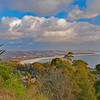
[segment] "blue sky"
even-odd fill
[[[100,42],[99,35],[100,37],[100,9],[99,5],[100,1],[98,0],[61,0],[45,0],[45,3],[44,0],[28,0],[30,1],[24,0],[10,0],[9,2],[6,0],[0,0],[0,38],[1,36],[0,41],[1,44],[5,44],[5,48],[7,49],[14,50],[34,50],[55,49],[63,49],[67,48],[72,49],[79,49],[100,50],[98,46]]]
[[[18,10],[11,10],[8,8],[4,8],[2,12],[1,10],[0,17],[1,19],[3,16],[10,17],[16,17],[21,18],[26,15],[39,16],[41,16],[37,14],[37,12],[26,12]],[[86,0],[76,0],[70,4],[70,10],[73,5],[75,5],[73,6],[78,5],[80,9],[82,9],[86,8]],[[60,11],[62,12],[58,12],[57,14],[50,15],[53,16],[54,16],[58,18],[66,18],[67,16],[67,12],[63,11]],[[47,18],[51,16],[42,16],[43,17],[47,17]]]

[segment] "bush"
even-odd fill
[[[51,100],[74,100],[73,90],[73,86],[71,81],[69,77],[64,73],[63,72],[62,70],[55,70],[57,71],[53,70],[51,71],[47,72],[49,73],[45,72],[44,71],[44,75],[43,73],[38,79],[38,83],[40,84],[39,88],[40,87],[39,91],[49,98]]]
[[[16,73],[18,72],[14,70],[13,67],[5,65],[0,64],[0,82],[1,86],[0,84],[1,87],[0,88],[8,90],[13,90],[15,94],[15,95],[20,97],[25,94],[26,88],[23,86],[22,81],[19,75],[19,73]]]
[[[63,58],[56,58],[51,61],[51,66],[55,66],[57,68],[66,68],[68,64],[69,65],[71,64],[66,60],[61,59]]]
[[[94,85],[94,86],[96,90],[96,95],[98,100],[100,100],[100,80],[97,80]]]
[[[97,65],[96,66],[96,70],[100,72],[100,64],[99,64]]]
[[[95,92],[94,83],[95,80],[93,76],[88,72],[87,63],[81,60],[74,60],[71,65],[70,61],[66,60],[62,60],[61,58],[55,58],[57,59],[53,59],[50,66],[51,68],[48,72],[44,71],[43,74],[41,74],[38,78],[38,83],[40,88],[39,90],[51,100],[96,100]],[[55,65],[55,69],[54,67]]]

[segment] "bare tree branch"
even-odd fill
[[[0,51],[0,55],[1,55],[6,51],[2,49],[1,49]],[[4,45],[2,44],[1,44],[0,47]]]

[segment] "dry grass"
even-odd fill
[[[10,91],[8,91],[0,90],[0,100],[49,100],[49,99],[41,94],[37,93],[37,89],[35,88],[32,88],[28,89],[27,93],[23,98],[19,98],[14,95],[13,91],[8,90]]]

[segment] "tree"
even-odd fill
[[[75,93],[77,99],[75,100],[96,100],[95,93],[94,83],[95,81],[95,77],[94,77],[88,72],[87,63],[81,60],[75,60],[73,61],[73,65],[76,69],[76,72],[74,74],[74,82],[75,80],[74,84],[75,88],[76,88]]]
[[[70,65],[69,61],[65,60],[64,60],[61,58],[56,58],[51,61],[51,66],[55,67],[54,66],[57,68],[65,68],[69,65]]]
[[[97,80],[94,85],[94,86],[96,90],[96,94],[97,100],[100,100],[100,80]]]
[[[96,66],[96,70],[100,72],[100,64],[99,64],[97,65]]]
[[[36,62],[32,64],[34,68],[38,70],[38,71],[42,71],[46,69],[45,68],[42,63]]]
[[[63,57],[65,58],[69,61],[73,61],[72,60],[74,57],[72,52],[67,52],[65,56]]]
[[[64,70],[58,70],[60,69],[55,70],[49,70],[48,74],[47,72],[43,72],[45,73],[43,74],[39,77],[38,77],[37,81],[38,79],[38,84],[41,84],[38,86],[40,91],[49,98],[51,99],[49,100],[75,100],[74,98],[73,89],[74,91],[73,86],[73,85],[69,76],[67,76],[67,74],[62,71]]]

